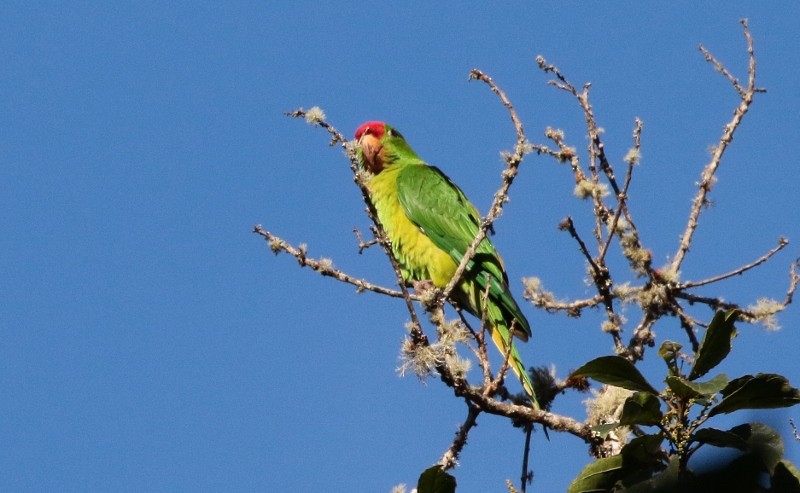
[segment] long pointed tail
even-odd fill
[[[497,322],[492,326],[491,331],[492,339],[503,356],[507,354],[509,345],[511,345],[511,350],[509,356],[509,365],[514,372],[518,377],[525,391],[528,395],[534,408],[538,410],[540,408],[530,376],[525,366],[522,361],[512,337],[509,329],[504,322]]]

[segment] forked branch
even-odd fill
[[[749,61],[747,84],[744,88],[717,59],[704,47],[700,44],[699,49],[704,55],[706,60],[714,66],[733,86],[740,98],[740,102],[734,112],[732,119],[724,126],[723,131],[718,143],[713,150],[711,159],[702,172],[698,190],[692,202],[687,225],[681,237],[678,249],[671,263],[670,270],[675,272],[679,271],[682,263],[691,246],[693,236],[698,226],[698,220],[703,209],[708,203],[708,195],[715,183],[715,176],[722,161],[723,155],[731,143],[735,133],[749,109],[756,93],[767,91],[756,86],[756,63],[753,40],[750,33],[747,21],[741,20],[746,41]]]

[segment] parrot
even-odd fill
[[[459,187],[439,169],[424,162],[395,128],[383,122],[371,121],[360,125],[355,133],[360,167],[368,171],[366,188],[406,284],[431,283],[438,288],[444,288],[450,281],[470,245],[478,234],[481,222],[481,216]],[[487,325],[492,339],[502,355],[509,354],[509,365],[518,377],[533,406],[539,409],[532,381],[512,340],[513,335],[525,343],[531,335],[530,325],[510,291],[503,261],[487,235],[480,243],[460,280],[450,294],[450,301],[456,306],[481,319],[485,308]]]

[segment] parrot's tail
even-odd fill
[[[509,365],[519,379],[535,410],[540,408],[534,389],[533,383],[527,370],[523,363],[511,336],[511,332],[504,322],[500,322],[493,325],[491,329],[491,333],[492,339],[503,356],[509,353]],[[511,346],[510,354],[508,350],[510,344]]]

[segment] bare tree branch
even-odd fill
[[[629,224],[633,224],[628,211],[627,204],[628,192],[632,177],[634,167],[638,162],[640,157],[641,137],[643,126],[643,121],[636,117],[633,135],[634,145],[626,157],[628,165],[622,191],[617,190],[616,193],[618,204],[612,220],[608,230],[606,241],[599,253],[598,258],[603,263],[612,241],[617,232],[620,218],[624,210]]]
[[[284,252],[295,257],[301,267],[308,267],[324,276],[331,277],[345,283],[351,284],[356,287],[358,292],[370,291],[389,296],[402,298],[406,295],[399,291],[389,289],[349,275],[340,270],[333,267],[333,263],[328,259],[316,259],[308,257],[305,246],[295,247],[284,240],[263,229],[260,225],[254,227],[253,232],[264,237],[272,251],[276,253]]]
[[[373,237],[373,240],[364,241],[362,237],[361,233],[357,228],[353,228],[353,232],[357,238],[359,250],[358,251],[359,254],[363,253],[364,250],[378,243],[377,239]],[[374,230],[373,233],[374,235]]]
[[[800,441],[800,433],[798,433],[798,431],[797,427],[792,419],[790,417],[789,422],[791,426],[793,436],[796,440]]]
[[[707,197],[715,182],[715,175],[721,163],[723,155],[732,141],[736,130],[740,125],[750,106],[756,93],[766,91],[756,87],[756,67],[753,43],[746,20],[741,20],[747,44],[749,63],[747,88],[742,88],[738,81],[701,45],[700,50],[704,53],[706,60],[712,63],[733,85],[740,97],[740,103],[735,110],[732,118],[729,123],[725,125],[721,138],[713,151],[711,160],[702,171],[699,187],[692,204],[686,229],[682,235],[678,249],[671,264],[671,270],[677,272],[690,248],[694,234],[698,225],[698,220],[702,210],[708,203]]]
[[[464,422],[459,428],[451,445],[439,460],[438,464],[442,466],[443,470],[448,470],[454,468],[457,464],[460,453],[467,442],[467,438],[470,431],[477,423],[477,418],[481,412],[479,408],[469,402],[467,403],[468,413]]]
[[[497,95],[508,112],[516,130],[517,138],[513,154],[505,156],[507,166],[502,175],[502,184],[495,194],[494,199],[487,215],[482,220],[478,232],[466,251],[451,279],[442,291],[442,297],[447,298],[455,287],[460,281],[468,265],[474,256],[478,247],[485,237],[489,229],[502,212],[504,203],[508,201],[508,192],[518,172],[518,168],[524,157],[526,149],[526,140],[522,124],[513,106],[503,90],[496,85],[492,78],[476,68],[471,71],[469,80],[479,80],[485,83]]]
[[[753,262],[740,267],[730,272],[700,281],[689,281],[679,284],[677,288],[680,289],[685,289],[697,287],[718,282],[735,276],[744,274],[747,271],[761,265],[789,244],[788,240],[781,237],[778,241],[778,245],[769,251],[761,257]]]

